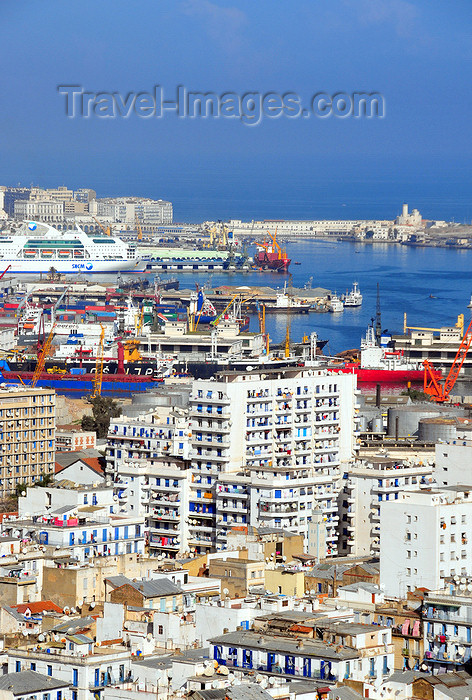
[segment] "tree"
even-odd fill
[[[106,438],[108,431],[111,418],[115,418],[120,416],[122,412],[119,403],[108,397],[98,396],[96,397],[90,397],[88,400],[92,407],[92,416],[86,415],[82,417],[81,426],[83,430],[95,431],[98,438]]]

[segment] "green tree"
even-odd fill
[[[120,416],[122,412],[119,403],[108,397],[98,396],[87,399],[92,406],[92,416],[86,415],[82,417],[81,426],[83,430],[95,431],[98,438],[105,438],[107,435],[111,418],[115,418]]]

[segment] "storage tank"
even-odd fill
[[[384,432],[383,423],[382,417],[374,417],[372,420],[372,432],[375,433],[382,433]]]
[[[464,410],[459,408],[451,407],[444,407],[426,403],[397,407],[388,408],[388,426],[387,431],[389,436],[396,436],[396,420],[398,417],[398,437],[418,436],[419,426],[420,421],[427,418],[433,418],[459,416],[464,416]]]
[[[455,418],[439,417],[441,418],[427,418],[420,420],[419,424],[418,439],[423,442],[434,443],[441,441],[445,442],[447,441],[456,439],[456,427],[457,423]]]

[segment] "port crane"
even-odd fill
[[[404,320],[403,331],[405,336],[409,330],[429,331],[434,332],[439,332],[443,330],[443,328],[429,327],[413,327],[407,325],[407,315],[405,311],[404,316]],[[461,336],[465,335],[464,334],[464,314],[459,314],[456,321],[455,326],[457,328],[461,331]]]
[[[434,365],[426,359],[423,361],[424,369],[424,393],[428,395],[437,403],[444,403],[449,401],[451,392],[456,382],[465,359],[472,343],[472,320],[471,320],[465,333],[463,336],[455,357],[447,376],[443,384],[439,383],[434,373]]]
[[[143,233],[141,225],[137,214],[135,214],[135,220],[137,235],[137,240],[141,241],[143,238]]]
[[[103,377],[104,355],[104,341],[105,331],[104,326],[100,323],[101,330],[99,342],[99,346],[97,352],[95,371],[93,379],[93,386],[94,390],[92,396],[94,398],[101,396],[102,384]]]
[[[40,351],[38,356],[38,360],[35,368],[30,386],[31,388],[35,388],[37,383],[40,378],[41,374],[44,369],[45,363],[51,349],[53,340],[55,333],[55,323],[51,328],[51,329]]]
[[[288,291],[289,303],[287,308],[286,327],[286,331],[284,345],[284,357],[289,359],[290,355],[290,344],[291,322],[291,308],[293,297],[293,279],[292,274],[289,274],[289,280]],[[274,238],[275,241],[275,235]]]
[[[106,227],[94,216],[91,217],[96,221],[96,222],[99,226],[105,235],[110,236],[111,236],[111,229],[110,225],[107,227]]]

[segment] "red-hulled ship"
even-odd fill
[[[358,384],[405,385],[409,382],[416,384],[424,383],[424,368],[422,362],[415,362],[407,359],[402,351],[391,351],[387,348],[381,346],[376,343],[375,332],[373,328],[369,327],[366,335],[361,344],[361,351],[360,362],[346,362],[341,365],[330,368],[332,372],[353,373],[357,375]],[[440,380],[442,376],[441,371],[435,370],[436,379]]]
[[[261,269],[268,269],[277,271],[283,273],[287,272],[291,261],[288,257],[285,249],[282,249],[276,240],[277,230],[276,230],[273,236],[268,232],[270,240],[266,240],[262,243],[256,243],[257,251],[254,257],[254,262],[257,267]]]

